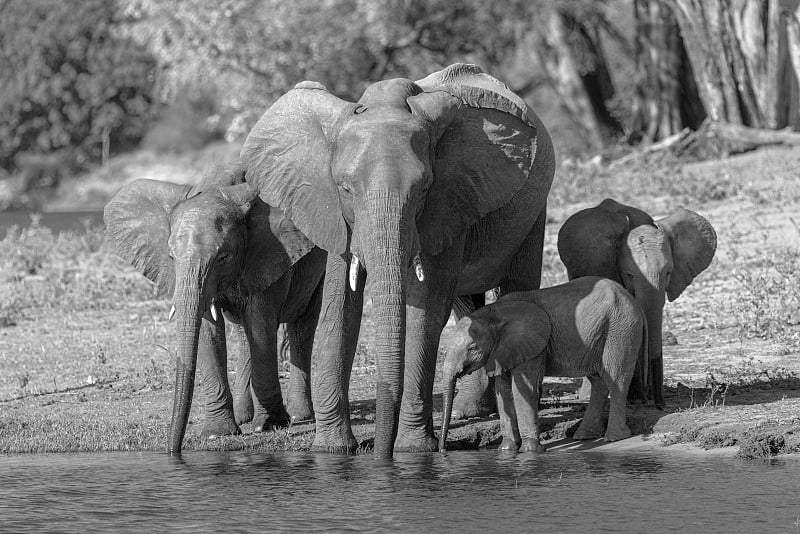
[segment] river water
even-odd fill
[[[9,210],[0,212],[0,240],[4,237],[10,227],[15,226],[23,228],[30,226],[34,220],[41,226],[50,228],[56,231],[65,230],[81,230],[91,226],[103,226],[103,212],[98,210],[88,211],[50,212],[37,213],[25,210]]]
[[[0,532],[324,532],[558,532],[793,532],[800,533],[800,459],[794,457],[766,462],[692,456],[668,451],[637,452],[553,451],[540,456],[504,454],[492,450],[441,454],[398,454],[393,461],[376,461],[370,456],[342,456],[308,453],[185,453],[180,459],[157,453],[0,456]],[[87,224],[103,224],[100,212],[44,213],[39,224],[56,229],[81,229]],[[0,239],[12,224],[28,226],[32,219],[27,212],[0,212]]]
[[[504,454],[494,450],[440,454],[398,454],[393,461],[376,461],[370,456],[342,456],[308,453],[196,452],[173,458],[161,453],[139,453],[15,456],[0,457],[0,531],[5,532],[349,532],[532,532],[546,529],[553,532],[800,532],[800,459],[791,458],[766,462],[692,456],[658,451],[644,453],[550,452],[541,456]]]

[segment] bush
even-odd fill
[[[10,0],[4,4],[0,24],[0,122],[0,167],[13,170],[17,164],[14,155],[20,152],[47,153],[66,147],[75,147],[78,161],[101,156],[104,134],[108,135],[109,144],[116,148],[136,142],[142,137],[152,101],[156,61],[143,47],[116,35],[115,3],[104,0],[86,0],[79,2],[64,2],[60,0]]]

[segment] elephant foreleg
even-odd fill
[[[239,434],[240,430],[234,418],[232,397],[227,377],[227,356],[224,320],[220,317],[218,323],[206,318],[202,318],[198,346],[198,373],[201,377],[201,397],[204,401],[205,413],[205,419],[201,435],[207,438],[212,438],[224,435]]]
[[[240,425],[252,421],[254,412],[254,407],[251,387],[252,377],[252,359],[249,341],[245,332],[244,325],[237,321],[227,320],[231,327],[231,338],[232,344],[239,347],[239,355],[236,370],[236,378],[234,384],[234,413],[236,423]],[[224,317],[228,317],[227,312],[223,312]]]
[[[511,375],[506,373],[495,377],[495,388],[497,399],[497,405],[500,417],[500,422],[502,437],[502,442],[499,449],[509,451],[518,451],[521,441],[511,382]]]
[[[287,323],[287,332],[290,348],[290,370],[287,405],[290,416],[293,423],[313,420],[314,416],[311,394],[311,356],[313,348],[314,333],[317,326],[322,294],[322,284],[320,284],[306,310],[293,322]]]
[[[395,443],[395,450],[416,451],[435,451],[438,445],[433,432],[432,408],[433,386],[436,369],[436,360],[441,333],[449,317],[457,282],[458,267],[461,260],[460,247],[455,247],[435,257],[424,256],[422,260],[425,273],[424,281],[418,280],[413,272],[408,274],[408,291],[406,311],[406,343],[404,385],[397,439]]]
[[[244,313],[245,333],[251,349],[252,365],[251,387],[254,406],[253,425],[254,432],[262,432],[289,425],[289,416],[284,406],[278,374],[277,349],[278,312],[275,302],[281,302],[270,295],[260,295],[249,298]],[[272,292],[280,284],[273,284],[267,292]]]
[[[312,360],[312,396],[316,422],[316,431],[312,449],[322,451],[352,453],[359,446],[351,430],[349,407],[349,381],[359,333],[363,302],[363,292],[367,274],[361,271],[356,282],[356,291],[351,290],[348,281],[349,258],[328,253],[318,326],[314,338]]]
[[[512,373],[512,389],[514,400],[514,404],[518,421],[519,434],[521,439],[520,452],[533,452],[540,453],[546,450],[540,442],[540,433],[538,411],[542,379],[544,374],[545,360],[543,355],[526,362],[515,368]]]

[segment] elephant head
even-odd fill
[[[537,357],[544,357],[543,353],[549,342],[552,322],[546,312],[537,304],[521,301],[506,301],[483,307],[458,322],[452,339],[447,348],[443,369],[443,380],[445,384],[442,426],[439,441],[439,450],[444,452],[451,416],[456,380],[485,366],[488,376],[494,376],[509,371],[524,362]]]
[[[264,202],[282,208],[313,243],[333,254],[351,253],[351,288],[360,269],[366,269],[376,314],[378,373],[375,454],[380,457],[391,457],[396,435],[403,384],[405,329],[405,293],[408,271],[424,281],[426,259],[441,253],[463,237],[473,223],[506,203],[528,181],[536,149],[538,119],[530,118],[527,106],[501,83],[472,65],[456,64],[418,81],[395,79],[371,84],[357,103],[343,101],[315,82],[302,82],[275,102],[251,131],[240,153],[247,169],[247,179],[257,187]],[[545,195],[550,183],[542,184]]]
[[[682,208],[657,222],[641,210],[606,199],[597,206],[580,211],[567,219],[558,234],[558,251],[570,279],[591,275],[609,278],[621,284],[633,295],[644,311],[648,326],[648,346],[652,395],[657,406],[663,406],[662,314],[666,295],[670,301],[675,300],[712,261],[716,248],[716,234],[711,224],[697,213]]]
[[[114,251],[157,285],[161,296],[174,299],[170,317],[177,316],[178,348],[175,398],[169,441],[169,452],[180,452],[191,403],[197,359],[199,331],[202,319],[218,321],[218,308],[232,306],[237,298],[262,290],[283,275],[298,258],[314,247],[280,211],[264,204],[250,185],[243,182],[244,173],[240,163],[214,167],[199,184],[193,187],[154,180],[136,180],[123,187],[105,207],[106,240]]]

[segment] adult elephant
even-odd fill
[[[303,233],[329,253],[318,335],[315,340],[314,404],[317,426],[314,448],[352,451],[356,446],[349,424],[347,386],[359,325],[363,286],[368,272],[375,317],[377,370],[375,456],[390,457],[393,450],[434,450],[432,395],[438,343],[455,295],[478,295],[498,285],[504,292],[539,287],[546,202],[554,171],[554,154],[549,135],[537,116],[506,86],[473,65],[455,64],[416,82],[405,79],[382,81],[369,86],[357,104],[340,99],[315,82],[303,82],[277,100],[250,132],[241,153],[247,169],[247,180],[255,184],[265,202],[283,208]]]
[[[192,399],[196,366],[201,369],[206,416],[202,434],[208,436],[240,433],[239,424],[252,420],[255,432],[288,425],[290,414],[293,419],[312,418],[310,395],[310,353],[318,312],[326,254],[303,236],[281,210],[265,205],[250,184],[245,183],[243,166],[238,162],[213,168],[196,187],[152,180],[137,180],[123,187],[104,209],[107,240],[113,250],[159,286],[160,295],[175,299],[169,318],[176,316],[178,335],[176,388],[169,441],[169,452],[180,452]],[[280,322],[287,322],[292,357],[287,415],[278,379],[277,358],[277,329]],[[225,320],[232,322],[242,352],[233,396],[227,378]]]
[[[635,298],[645,312],[648,328],[648,348],[650,363],[650,376],[648,380],[656,406],[663,407],[662,315],[666,295],[670,301],[675,300],[712,261],[716,248],[716,232],[705,218],[690,210],[681,209],[657,221],[644,211],[606,198],[599,205],[578,212],[567,219],[558,233],[558,250],[570,280],[584,276],[599,276],[611,279],[623,285]]]

